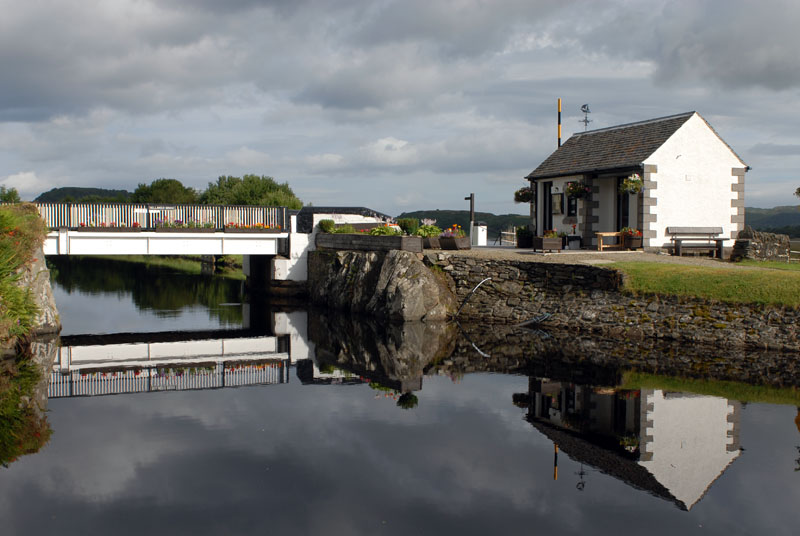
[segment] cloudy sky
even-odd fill
[[[56,186],[77,186],[134,189],[137,184],[165,176],[201,190],[220,175],[254,173],[288,182],[304,202],[319,205],[360,205],[395,215],[408,209],[466,209],[465,196],[474,191],[478,211],[526,213],[511,197],[526,175],[556,148],[556,101],[563,98],[564,137],[582,130],[580,106],[589,102],[593,129],[696,109],[753,169],[747,176],[746,204],[761,207],[794,204],[800,153],[796,106],[800,103],[800,58],[798,54],[800,3],[789,0],[603,0],[370,0],[114,0],[0,0],[0,185],[17,188],[26,200]]]

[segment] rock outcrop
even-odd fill
[[[435,321],[444,320],[456,310],[457,302],[444,277],[427,267],[422,261],[422,255],[405,251],[394,250],[386,252],[334,251],[319,250],[309,253],[308,263],[309,271],[308,277],[309,293],[312,302],[331,308],[369,315],[381,319],[404,321]]]
[[[44,254],[40,247],[31,264],[26,267],[20,280],[20,285],[30,288],[33,298],[38,310],[34,328],[31,335],[37,335],[57,333],[62,329],[50,282],[50,273],[46,265]]]

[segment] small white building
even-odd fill
[[[549,230],[581,235],[585,246],[596,245],[595,232],[618,232],[626,227],[642,230],[644,248],[668,247],[667,227],[723,227],[722,237],[735,239],[744,225],[744,176],[749,167],[697,112],[676,115],[575,134],[527,176],[532,189],[537,235]],[[629,177],[640,184],[639,192],[621,194],[620,189]],[[568,194],[568,183],[581,192],[576,196]]]

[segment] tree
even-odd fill
[[[303,205],[301,200],[296,196],[287,183],[277,183],[272,177],[249,174],[241,178],[230,176],[220,176],[216,183],[209,183],[207,189],[200,195],[200,203],[205,204],[278,206],[294,209],[300,209]]]
[[[9,203],[17,203],[21,202],[21,200],[18,191],[12,187],[7,189],[5,186],[0,186],[0,202]]]
[[[800,197],[800,187],[798,187],[795,192],[794,195],[798,197]]]
[[[198,200],[198,194],[194,189],[184,186],[180,181],[173,179],[162,178],[154,180],[149,186],[141,182],[131,196],[131,203],[159,203],[182,204],[195,204]]]

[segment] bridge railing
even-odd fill
[[[275,207],[235,205],[177,205],[163,204],[79,203],[35,203],[42,217],[49,228],[114,227],[137,227],[148,229],[166,225],[173,225],[177,222],[215,228],[220,230],[229,225],[250,226],[261,224],[274,228],[287,229],[287,209],[283,207]]]

